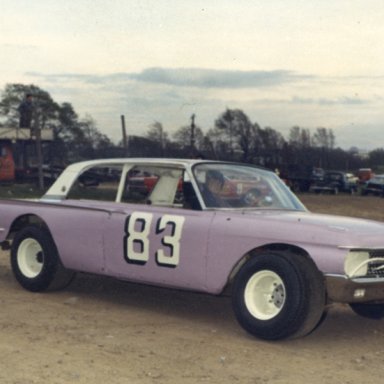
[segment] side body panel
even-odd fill
[[[322,272],[344,273],[343,264],[346,251],[338,248],[334,244],[341,240],[337,237],[337,233],[331,233],[335,238],[328,238],[329,245],[320,238],[315,236],[312,228],[305,229],[299,220],[288,222],[284,219],[280,222],[267,214],[253,215],[243,215],[239,214],[233,215],[223,212],[217,212],[213,222],[208,245],[207,284],[208,291],[214,293],[221,292],[226,283],[231,272],[241,258],[252,250],[275,245],[281,245],[298,247],[305,251],[314,261]],[[320,235],[322,231],[317,231]]]
[[[0,242],[5,239],[13,220],[26,214],[38,215],[49,227],[64,265],[75,270],[104,274],[143,283],[218,293],[223,289],[232,270],[241,258],[253,249],[279,244],[298,247],[307,252],[324,274],[344,274],[344,260],[349,247],[383,247],[384,224],[373,221],[314,214],[307,212],[258,210],[254,211],[196,211],[178,208],[114,203],[70,201],[55,204],[26,201],[0,201]]]
[[[5,239],[14,220],[25,215],[33,215],[42,219],[47,225],[58,249],[63,265],[74,270],[97,273],[102,273],[104,268],[103,225],[108,216],[105,211],[99,210],[84,209],[57,204],[52,204],[22,201],[0,201],[0,242]]]
[[[112,212],[106,223],[104,235],[106,258],[106,274],[122,278],[151,284],[203,291],[207,290],[206,283],[207,245],[214,212],[200,212],[182,209],[174,209],[150,206],[121,205],[122,209]]]
[[[211,225],[215,212],[204,212],[174,208],[98,202],[87,202],[88,207],[81,207],[86,203],[73,200],[58,204],[18,201],[1,201],[0,209],[0,242],[5,240],[11,224],[16,218],[26,215],[36,215],[47,224],[57,247],[64,266],[73,270],[106,275],[132,281],[164,286],[202,291],[207,291],[207,248]]]

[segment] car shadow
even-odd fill
[[[161,287],[129,282],[107,277],[84,274],[79,274],[65,290],[68,295],[85,298],[91,298],[99,303],[108,303],[108,305],[120,306],[125,309],[131,309],[133,308],[145,311],[160,313],[164,315],[209,323],[227,328],[237,326],[236,320],[232,312],[231,299],[227,293],[222,295],[213,295],[202,293]]]
[[[99,301],[108,302],[126,309],[134,308],[141,310],[201,323],[214,327],[237,336],[241,333],[245,339],[255,339],[242,330],[236,320],[232,310],[230,293],[216,296],[202,293],[157,287],[142,284],[127,282],[105,277],[81,274],[71,284],[67,289],[68,293],[85,297],[91,297]],[[327,315],[322,323],[309,335],[303,338],[283,341],[292,343],[306,343],[305,339],[309,339],[311,343],[315,342],[333,343],[341,340],[350,339],[354,337],[367,338],[379,335],[384,336],[384,321],[368,319],[357,315],[345,304],[334,304],[328,308]]]

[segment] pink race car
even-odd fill
[[[318,326],[324,318],[327,306],[333,302],[348,303],[359,315],[381,318],[384,314],[384,224],[372,221],[310,213],[275,173],[251,165],[199,160],[158,159],[131,159],[91,160],[69,166],[39,201],[0,200],[0,243],[4,249],[11,249],[11,266],[16,279],[26,289],[34,292],[65,287],[77,271],[104,275],[141,283],[218,294],[230,287],[235,315],[242,327],[257,337],[273,340],[306,335]],[[130,183],[134,175],[151,175],[154,185],[138,193]],[[224,189],[234,185],[229,194]]]

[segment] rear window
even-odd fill
[[[114,201],[116,200],[122,170],[122,166],[115,166],[111,167],[95,167],[88,170],[81,175],[68,193],[67,199],[74,199],[78,200],[82,199],[89,200]]]

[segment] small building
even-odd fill
[[[0,182],[7,182],[15,180],[19,175],[22,176],[31,169],[36,169],[38,165],[36,141],[36,136],[31,135],[31,130],[26,128],[0,127]],[[41,143],[48,143],[53,141],[53,130],[41,130]]]

